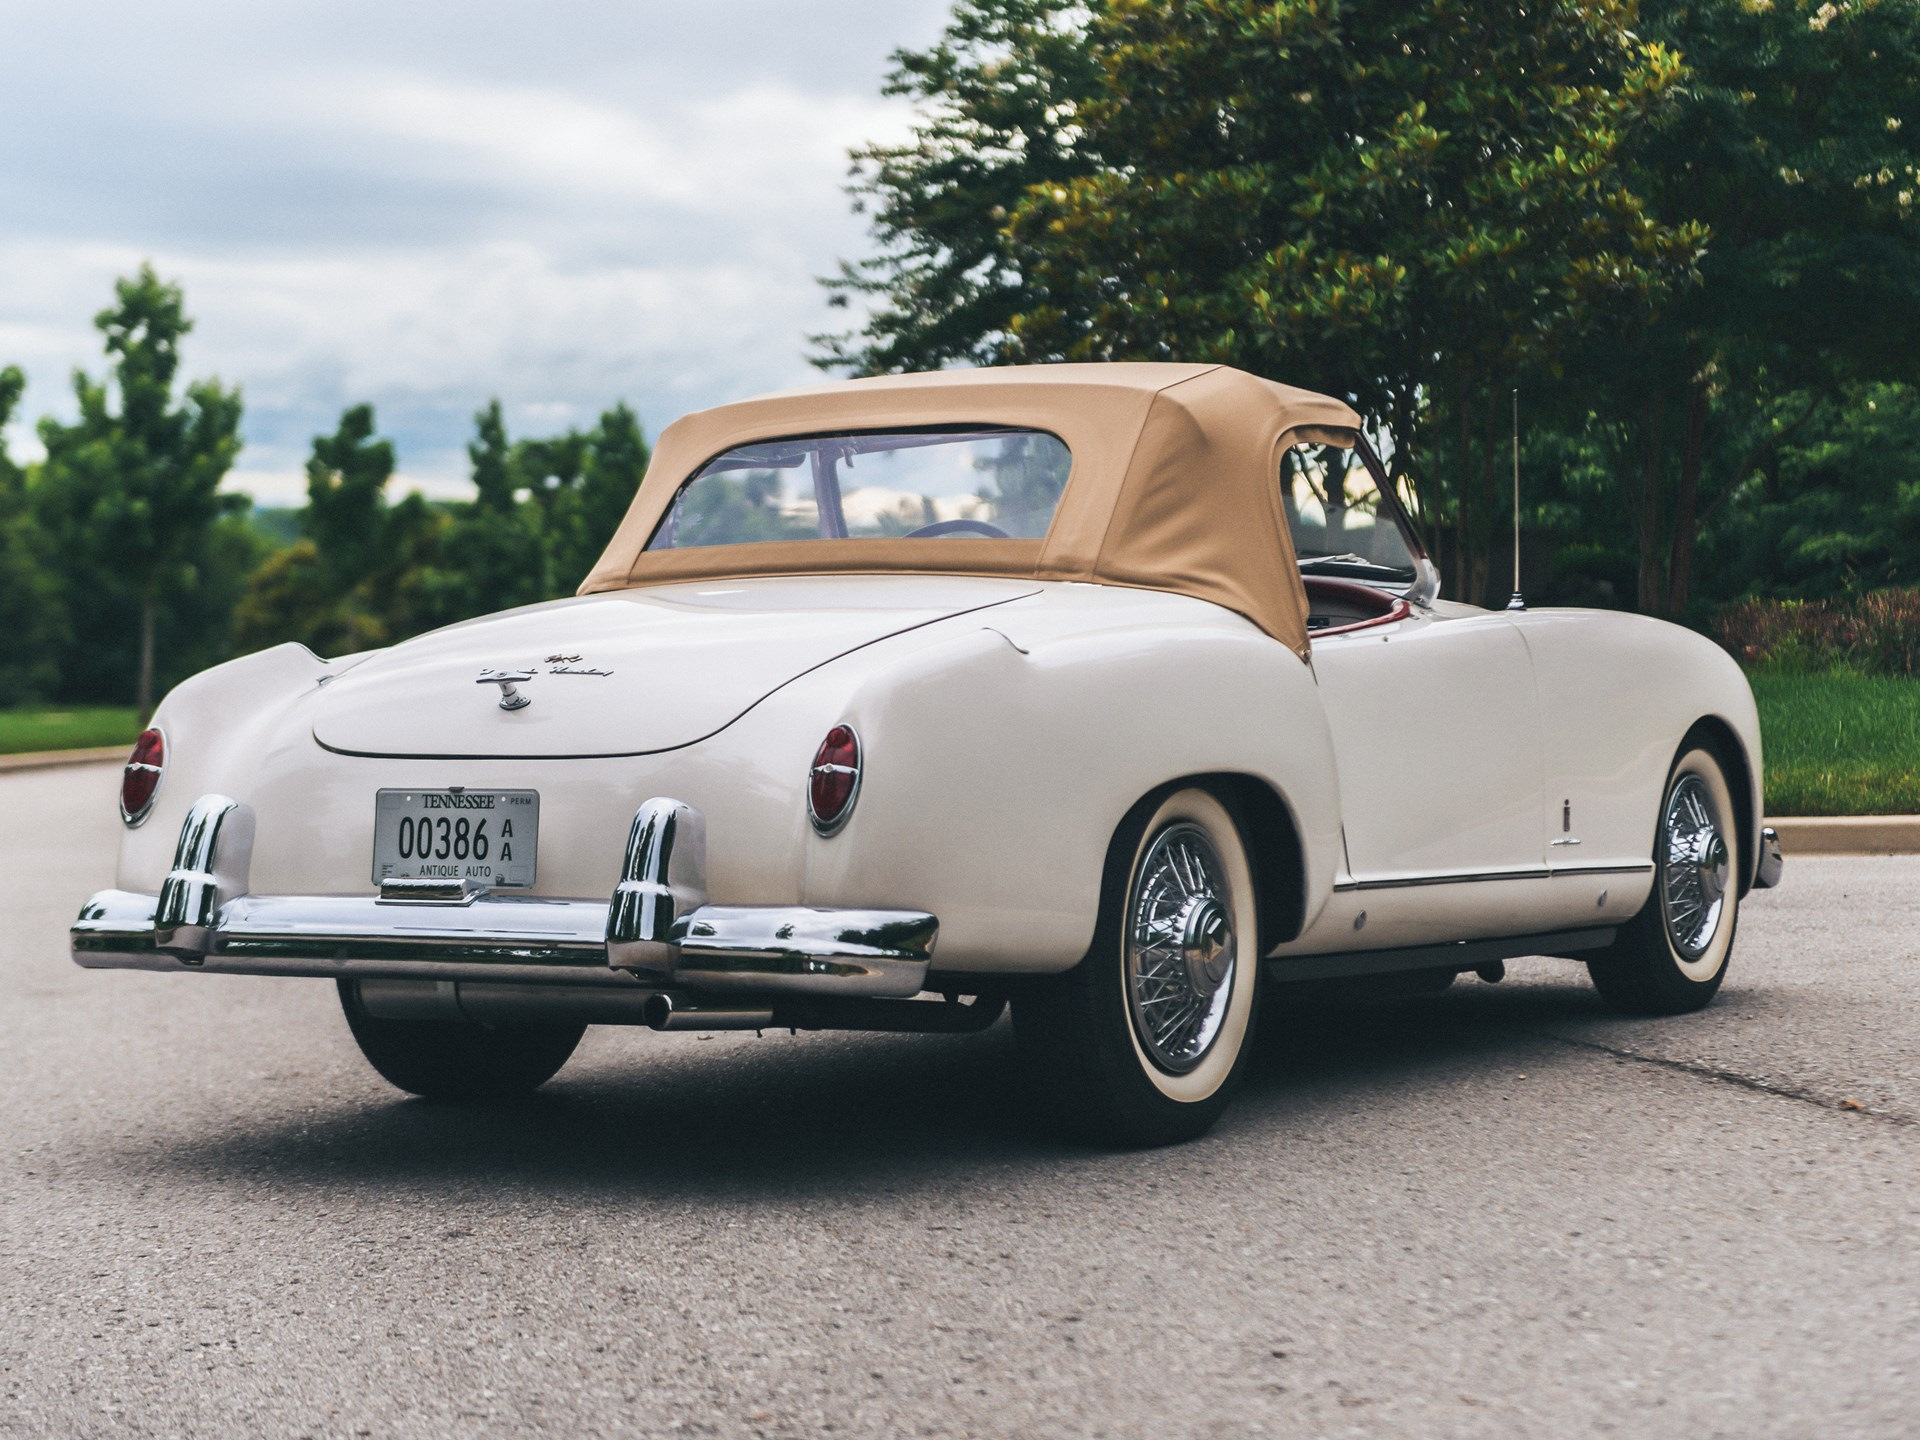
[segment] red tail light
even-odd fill
[[[130,826],[139,825],[151,808],[166,764],[166,744],[163,732],[149,727],[138,737],[123,771],[120,799],[120,807],[123,821]]]
[[[860,785],[861,760],[858,736],[849,725],[839,724],[831,729],[817,750],[809,776],[808,800],[810,817],[816,830],[823,835],[831,835],[840,829],[850,816]]]

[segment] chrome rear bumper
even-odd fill
[[[251,809],[222,795],[197,801],[182,828],[175,864],[157,896],[111,889],[91,896],[70,930],[72,957],[82,967],[329,977],[576,985],[764,995],[911,997],[923,989],[939,924],[933,915],[918,911],[723,906],[706,904],[704,820],[693,808],[663,797],[641,806],[631,828],[619,886],[609,900],[530,897],[421,882],[387,882],[379,896],[257,895],[246,892],[253,823]]]
[[[1754,888],[1772,888],[1779,884],[1783,871],[1783,857],[1779,838],[1776,830],[1770,826],[1762,828],[1759,861],[1754,882]]]

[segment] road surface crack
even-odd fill
[[[1574,1047],[1598,1052],[1621,1059],[1658,1067],[1776,1097],[1795,1101],[1826,1110],[1855,1115],[1896,1126],[1910,1127],[1920,1122],[1912,1114],[1869,1107],[1858,1101],[1834,1097],[1806,1087],[1784,1084],[1716,1066],[1704,1061],[1676,1059],[1591,1040],[1579,1039],[1548,1031],[1535,1031],[1536,1036]]]

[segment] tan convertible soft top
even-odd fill
[[[1224,367],[1152,362],[991,368],[844,381],[756,398],[684,416],[662,432],[646,477],[625,518],[579,593],[716,578],[817,573],[961,573],[1103,583],[1186,594],[1233,609],[1303,656],[1307,650],[1305,599],[1279,494],[1278,450],[1283,440],[1351,445],[1360,418],[1343,402]],[[650,551],[645,548],[684,482],[712,457],[743,443],[804,435],[944,424],[986,424],[1036,428],[1060,436],[1073,455],[1070,478],[1044,540],[962,536],[785,541]]]

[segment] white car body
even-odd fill
[[[155,716],[167,763],[152,809],[124,832],[116,891],[94,898],[75,927],[75,960],[89,966],[316,975],[392,984],[393,1013],[553,1013],[664,1024],[670,1007],[638,1003],[668,991],[710,1024],[788,1022],[783,995],[901,1000],[925,992],[975,995],[1079,965],[1096,936],[1110,851],[1130,812],[1183,784],[1212,788],[1237,808],[1260,897],[1258,951],[1275,981],[1416,968],[1469,969],[1505,955],[1595,948],[1648,901],[1663,793],[1682,742],[1703,737],[1724,757],[1737,816],[1739,888],[1771,881],[1779,863],[1760,838],[1760,735],[1750,688],[1729,656],[1691,631],[1628,614],[1572,610],[1487,611],[1418,592],[1293,644],[1185,582],[1092,581],[1045,573],[734,573],[626,584],[623,558],[591,593],[472,621],[374,653],[327,661],[289,644],[210,669],[173,690]],[[536,790],[541,812],[537,879],[522,895],[388,896],[370,868],[378,790]],[[902,968],[836,956],[831,938],[785,952],[767,935],[840,913],[919,916],[938,923]],[[809,820],[808,771],[824,733],[840,724],[858,733],[862,763],[851,817],[831,834]],[[636,811],[660,797],[704,828],[705,865],[641,859]],[[663,444],[622,542],[638,555],[668,495],[719,440]],[[735,945],[750,960],[683,972],[679,948],[704,912],[766,931]],[[805,394],[704,422],[721,438],[805,429]],[[861,422],[871,392],[852,385],[816,391],[825,421]],[[1264,438],[1342,438],[1337,401],[1330,421],[1279,417]],[[621,886],[662,908],[652,930],[618,935]],[[1141,367],[1149,396],[1224,373],[1198,367]],[[509,710],[482,671],[520,666],[523,707]],[[957,419],[982,415],[965,377],[950,377]],[[205,797],[226,798],[227,839],[206,834]],[[943,377],[913,377],[917,402],[941,412]],[[1301,606],[1343,587],[1307,576]],[[278,952],[260,934],[304,925]],[[563,928],[567,954],[540,948]]]

